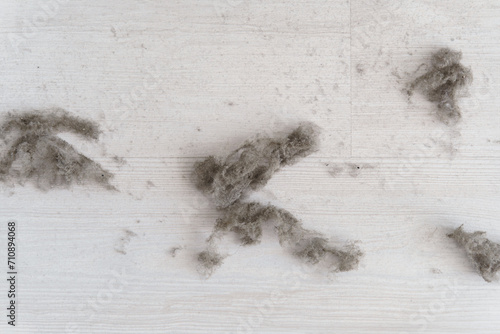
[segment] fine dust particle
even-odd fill
[[[485,281],[490,282],[497,278],[497,274],[500,269],[500,244],[495,243],[486,238],[486,232],[478,231],[471,233],[465,232],[462,225],[456,229],[453,233],[447,235],[454,239],[459,245],[463,247],[471,262],[478,273],[482,276]]]
[[[463,53],[446,48],[442,48],[432,55],[431,62],[431,66],[429,71],[415,80],[409,87],[407,92],[410,97],[416,89],[420,91],[428,100],[437,104],[437,118],[448,125],[454,125],[461,117],[461,113],[457,101],[459,93],[467,87],[471,83],[473,78],[471,70],[459,63]]]
[[[114,155],[113,160],[114,162],[121,166],[125,165],[126,164],[126,160],[123,157],[115,156]]]
[[[431,268],[431,272],[434,274],[442,274],[442,271],[440,269],[436,268]]]
[[[198,259],[200,272],[208,277],[215,269],[222,265],[224,258],[217,250],[217,242],[230,231],[237,234],[242,245],[254,245],[261,241],[264,224],[272,224],[278,237],[280,245],[305,262],[313,264],[321,262],[329,262],[331,271],[345,271],[357,268],[362,253],[355,244],[339,247],[335,247],[319,233],[303,228],[301,222],[289,212],[272,205],[264,205],[257,202],[244,203],[239,199],[249,191],[259,189],[267,183],[275,172],[284,166],[291,164],[315,151],[318,144],[317,128],[310,123],[300,126],[286,137],[280,138],[263,138],[248,142],[224,159],[210,157],[195,165],[194,181],[199,190],[210,196],[221,213],[210,236],[207,240],[207,249],[199,254]]]
[[[171,257],[176,257],[177,253],[183,249],[183,247],[181,246],[174,246],[176,247],[172,247],[169,251],[169,255],[170,253]]]
[[[137,237],[137,234],[131,230],[125,229],[124,232],[125,235],[120,238],[118,242],[116,247],[114,248],[116,252],[126,255],[126,248],[130,242],[132,238]]]
[[[282,138],[262,138],[247,142],[242,146],[223,159],[212,156],[201,162],[195,163],[194,174],[194,182],[199,190],[212,197],[217,208],[224,209],[239,200],[242,195],[251,190],[257,190],[265,186],[274,173],[284,166],[291,165],[316,150],[318,141],[318,128],[311,124],[303,124],[287,136]]]
[[[349,172],[349,175],[354,178],[359,176],[361,172],[365,169],[370,169],[374,168],[372,165],[368,164],[361,164],[347,163],[346,165]]]
[[[402,78],[400,74],[399,73],[398,68],[393,68],[392,72],[391,70],[391,75],[392,75],[398,79],[401,80]]]
[[[375,167],[374,166],[370,164],[352,163],[346,163],[344,164],[332,164],[332,166],[328,169],[328,173],[333,177],[337,177],[338,176],[345,171],[347,171],[348,175],[354,178],[358,177],[362,172],[363,170],[368,169],[372,169]]]
[[[365,74],[365,69],[363,64],[357,64],[356,66],[356,70],[359,75],[361,76]]]
[[[148,188],[155,187],[155,185],[152,181],[148,180],[147,182],[147,186]]]
[[[345,168],[340,165],[333,165],[329,168],[328,173],[333,177],[335,177],[342,173],[344,169]]]
[[[17,183],[22,185],[28,181],[33,183],[37,188],[46,191],[56,187],[68,187],[72,184],[96,183],[109,190],[117,190],[109,182],[113,174],[104,169],[97,163],[77,151],[67,142],[56,136],[60,133],[71,132],[87,140],[97,140],[100,133],[98,125],[94,122],[70,115],[67,111],[60,109],[51,109],[42,111],[38,110],[20,113],[8,113],[0,127],[0,136],[6,147],[5,152],[0,159],[0,180],[10,185]]]

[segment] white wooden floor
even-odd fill
[[[499,0],[287,1],[216,0],[212,1],[52,0],[29,1],[3,0],[0,5],[0,112],[37,108],[60,107],[102,123],[103,133],[98,145],[67,135],[62,136],[114,173],[119,194],[85,186],[42,193],[31,186],[0,189],[0,263],[6,263],[6,222],[16,220],[18,227],[18,323],[15,330],[6,324],[7,282],[0,279],[0,333],[500,333],[500,283],[486,283],[473,270],[462,251],[444,234],[463,223],[469,230],[487,230],[491,239],[500,242],[500,4]],[[358,271],[332,275],[304,266],[282,250],[271,232],[258,247],[239,247],[231,236],[226,239],[222,250],[232,255],[209,280],[199,278],[195,260],[218,214],[194,188],[189,177],[194,162],[210,154],[225,154],[256,133],[283,133],[302,121],[311,121],[323,127],[321,151],[278,173],[258,196],[295,213],[308,228],[318,230],[338,241],[359,240],[366,254]],[[432,105],[416,94],[409,103],[401,91],[433,51],[444,46],[464,51],[463,63],[471,67],[475,78],[468,97],[462,98],[463,121],[452,129],[434,120]],[[171,247],[182,247],[173,258]],[[114,157],[123,157],[126,163],[119,163]]]

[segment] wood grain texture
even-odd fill
[[[487,284],[473,270],[462,251],[444,234],[461,224],[472,230],[486,230],[492,240],[500,241],[500,102],[499,1],[432,0],[268,1],[226,0],[202,1],[25,1],[5,0],[0,3],[0,97],[1,112],[57,106],[99,122],[104,129],[99,143],[86,143],[69,134],[62,137],[114,173],[119,194],[85,186],[42,193],[31,186],[0,189],[0,264],[6,258],[5,222],[16,219],[19,229],[18,327],[9,328],[2,314],[0,333],[484,333],[499,333],[500,284]],[[296,214],[307,228],[318,230],[338,241],[358,240],[366,254],[358,271],[334,275],[302,265],[280,248],[271,230],[257,247],[238,247],[229,236],[221,247],[230,255],[223,266],[207,281],[196,273],[196,253],[202,250],[218,213],[194,188],[189,177],[194,162],[210,154],[225,154],[253,135],[283,133],[305,119],[322,126],[321,150],[297,164],[280,171],[255,198],[275,203]],[[434,49],[444,46],[461,50],[475,77],[469,94],[459,101],[465,116],[453,130],[433,119],[433,106],[417,94],[409,101],[401,91]],[[4,310],[6,280],[0,282],[0,307]],[[182,247],[172,258],[171,247]],[[123,165],[112,157],[124,157]]]

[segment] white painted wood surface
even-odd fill
[[[104,132],[98,144],[81,142],[77,137],[63,136],[117,175],[113,181],[121,193],[109,193],[99,188],[83,187],[42,193],[31,186],[2,189],[0,195],[1,263],[6,263],[6,221],[17,221],[19,245],[18,325],[14,330],[6,325],[6,280],[0,282],[1,333],[500,333],[500,282],[487,284],[475,273],[460,249],[443,234],[462,223],[470,230],[487,230],[492,240],[500,241],[500,82],[500,1],[445,0],[259,1],[237,0],[193,1],[135,1],[3,0],[0,5],[0,112],[57,106],[100,122]],[[331,275],[303,266],[280,248],[271,232],[258,247],[238,247],[229,236],[223,246],[231,256],[211,278],[203,281],[197,273],[195,259],[218,216],[188,180],[193,163],[209,154],[224,154],[255,133],[284,132],[305,119],[323,127],[321,151],[276,175],[258,196],[292,211],[308,226],[339,240],[359,240],[366,254],[358,271]],[[443,46],[461,49],[476,78],[468,96],[460,101],[465,116],[457,127],[452,130],[432,118],[432,105],[417,95],[409,103],[400,91],[433,50]],[[169,251],[175,246],[183,247],[173,258]],[[127,163],[120,165],[112,157],[124,157]],[[362,169],[350,170],[349,163],[358,164]]]

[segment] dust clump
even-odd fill
[[[214,201],[217,208],[221,209],[226,208],[237,201],[249,190],[257,190],[265,186],[276,171],[285,166],[294,164],[301,158],[310,154],[317,149],[318,139],[317,127],[308,123],[300,126],[284,138],[261,138],[247,142],[242,146],[223,159],[212,156],[201,162],[196,163],[194,173],[195,183],[198,189],[211,197]]]
[[[349,172],[349,175],[354,178],[358,177],[361,173],[362,170],[367,169],[372,169],[375,167],[369,164],[360,164],[350,163],[346,163],[347,168]]]
[[[111,191],[117,189],[108,182],[113,175],[104,169],[97,163],[80,153],[76,151],[74,147],[56,135],[65,132],[71,132],[87,140],[97,140],[100,133],[98,125],[94,122],[70,115],[67,111],[60,109],[50,109],[43,111],[31,111],[20,113],[8,113],[0,127],[0,136],[6,147],[6,152],[0,159],[0,180],[11,185],[16,182],[22,185],[29,180],[38,188],[45,191],[55,187],[67,187],[73,183],[82,184],[89,182],[96,183]]]
[[[457,101],[460,92],[466,88],[471,83],[473,78],[471,70],[463,66],[460,62],[462,57],[462,53],[458,51],[454,51],[448,48],[442,48],[432,55],[431,64],[429,71],[416,79],[409,87],[407,92],[410,97],[415,90],[421,91],[429,101],[437,103],[437,118],[448,125],[454,125],[461,117],[461,113]]]
[[[365,72],[365,68],[363,64],[357,64],[356,66],[356,70],[359,75],[362,76],[363,76]]]
[[[478,231],[471,233],[465,232],[462,225],[447,237],[453,238],[460,246],[464,247],[467,254],[474,267],[481,275],[486,282],[491,282],[497,278],[497,274],[500,269],[500,244],[493,242],[486,238],[486,232]]]
[[[431,268],[431,272],[434,274],[442,274],[442,271],[440,269],[436,268]]]
[[[194,181],[199,190],[210,196],[221,213],[207,242],[207,249],[201,252],[198,257],[201,273],[209,277],[222,263],[225,257],[217,251],[217,242],[229,232],[235,233],[239,238],[241,245],[253,245],[261,242],[264,224],[272,225],[278,237],[280,245],[305,262],[313,264],[327,262],[331,271],[346,271],[356,269],[363,252],[354,244],[337,248],[320,234],[304,228],[299,220],[290,212],[272,205],[255,202],[242,202],[241,197],[249,191],[262,188],[281,167],[292,164],[315,151],[318,144],[318,131],[315,125],[305,124],[300,126],[284,138],[261,138],[247,142],[223,160],[212,156],[201,162],[195,164]]]

